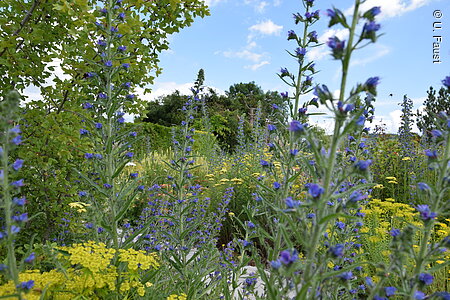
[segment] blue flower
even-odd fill
[[[391,236],[396,237],[400,235],[401,231],[399,229],[393,228],[392,230],[391,228],[390,234]]]
[[[273,188],[276,190],[278,190],[281,186],[281,184],[277,182],[274,182],[273,184]]]
[[[308,190],[309,194],[315,199],[321,198],[320,197],[325,191],[325,189],[319,185],[314,183],[310,184],[309,183]]]
[[[423,191],[429,190],[431,189],[427,184],[423,182],[419,182],[418,185],[419,189]]]
[[[335,11],[331,9],[327,9],[326,11],[327,17],[328,15],[331,19],[332,18],[336,17],[336,15]]]
[[[112,33],[117,33],[118,32],[118,28],[116,26],[112,26],[110,30]]]
[[[106,41],[105,41],[101,39],[100,38],[97,42],[97,45],[101,47],[106,47],[107,44]]]
[[[364,124],[366,120],[367,119],[363,116],[359,116],[359,117],[356,122],[356,125],[360,126],[364,126]]]
[[[122,88],[129,89],[131,86],[131,82],[127,82],[122,85],[124,87]]]
[[[371,160],[362,160],[358,161],[355,165],[355,166],[358,170],[363,171],[363,172],[368,170],[369,166],[373,163],[372,162]]]
[[[127,96],[126,94],[126,99],[134,99],[135,97],[135,95],[133,94],[128,94]]]
[[[291,209],[296,207],[300,205],[302,203],[299,201],[293,200],[293,198],[292,197],[288,197],[285,199],[285,203],[287,207]]]
[[[268,129],[269,131],[273,131],[276,130],[276,126],[272,124],[268,124]]]
[[[368,79],[366,81],[365,85],[370,88],[372,87],[376,87],[379,83],[379,77],[375,76],[376,77],[371,77]]]
[[[290,251],[292,250],[282,250],[279,257],[280,262],[284,265],[290,265],[293,263],[298,260],[298,255],[296,250]]]
[[[19,135],[15,137],[14,137],[11,142],[16,145],[20,145],[18,144],[22,143],[22,137],[23,136]]]
[[[438,215],[434,212],[431,212],[429,206],[427,205],[417,205],[416,209],[420,214],[421,218],[425,221],[427,221],[435,218]]]
[[[249,221],[247,221],[247,227],[251,229],[255,228],[256,226],[253,222]]]
[[[131,173],[130,176],[132,178],[137,178],[138,177],[138,173],[137,172],[135,173]]]
[[[425,299],[425,295],[426,297],[425,293],[424,293],[420,291],[416,291],[414,295],[415,299],[417,300],[421,300]]]
[[[118,19],[123,20],[124,20],[125,16],[125,14],[126,13],[122,12],[118,14]]]
[[[338,220],[335,224],[336,227],[342,230],[345,229],[346,225],[344,222],[339,221]]]
[[[20,223],[21,222],[27,222],[28,220],[28,213],[22,213],[24,214],[17,215],[12,217],[13,220]]]
[[[352,194],[350,195],[348,200],[351,202],[356,202],[361,201],[367,198],[367,194],[363,194],[361,191],[357,190],[357,191],[352,192]]]
[[[134,154],[133,152],[127,152],[125,155],[126,157],[131,158],[135,155]]]
[[[95,128],[97,129],[101,129],[103,127],[102,123],[95,123]]]
[[[365,23],[363,27],[363,32],[368,33],[375,32],[379,30],[381,26],[373,21],[370,22],[366,23]]]
[[[107,183],[106,182],[103,186],[107,189],[111,189],[112,187],[112,185]]]
[[[26,263],[30,263],[29,264],[33,262],[34,261],[36,257],[34,252],[32,252],[28,257],[24,259],[25,264]]]
[[[24,205],[26,201],[25,197],[20,198],[14,197],[13,199],[13,203],[18,206],[24,206]]]
[[[344,245],[340,244],[336,244],[334,247],[330,247],[329,252],[335,257],[342,257],[344,253]]]
[[[93,105],[91,103],[87,102],[82,105],[83,109],[89,109],[93,108]]]
[[[289,129],[290,131],[295,132],[301,133],[304,132],[306,126],[299,121],[295,120],[293,120],[290,124]]]
[[[83,191],[79,191],[81,192],[78,192],[78,196],[83,197],[87,196],[87,192]]]
[[[98,98],[103,99],[107,99],[107,95],[104,93],[102,92],[98,94]]]
[[[22,168],[24,160],[20,159],[17,159],[12,165],[13,169],[17,171],[21,168]]]
[[[137,135],[137,133],[135,132],[130,132],[129,135],[131,137],[136,137]]]
[[[111,60],[108,60],[103,64],[107,67],[112,67],[112,65],[113,65]]]
[[[346,272],[344,272],[338,275],[339,278],[345,281],[347,281],[353,278],[353,273],[350,271]]]
[[[434,278],[431,274],[425,273],[420,273],[418,277],[421,282],[426,285],[431,285],[433,282]]]
[[[385,287],[385,293],[387,297],[389,297],[395,295],[395,294],[397,290],[397,288],[393,287]]]
[[[436,159],[438,156],[437,150],[434,150],[432,151],[428,149],[425,150],[425,155],[430,159]]]
[[[94,158],[94,154],[92,153],[85,153],[85,155],[84,155],[86,159],[90,159]]]
[[[442,81],[442,84],[448,88],[450,88],[450,76],[446,76]]]
[[[33,288],[34,286],[34,281],[32,280],[28,280],[30,281],[22,282],[18,285],[17,286],[18,289],[27,290],[29,290]]]
[[[261,159],[260,161],[260,165],[263,167],[269,167],[269,162],[265,160]]]
[[[377,7],[372,7],[369,11],[372,16],[374,17],[381,13],[381,7],[379,6],[375,6]]]
[[[94,156],[95,158],[101,160],[99,159],[103,159],[103,158],[102,154],[94,154]]]
[[[130,64],[128,63],[123,63],[122,66],[124,69],[128,69],[130,66]]]
[[[89,134],[89,131],[85,129],[81,129],[79,130],[80,134],[81,135],[85,135]]]
[[[297,36],[295,32],[293,30],[289,30],[288,33],[288,40],[295,39],[297,38]]]
[[[272,268],[276,270],[278,270],[282,265],[280,260],[278,259],[274,261],[271,261],[270,263]]]
[[[289,74],[288,70],[286,69],[288,68],[282,68],[280,69],[281,77],[288,76]]]
[[[24,185],[23,179],[22,179],[15,181],[11,183],[12,186],[17,187],[23,187]]]
[[[305,56],[306,52],[307,52],[306,48],[297,48],[296,50],[296,54],[298,57],[302,57]]]

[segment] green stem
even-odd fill
[[[8,145],[10,138],[9,130],[6,128],[5,133],[2,158],[3,177],[2,186],[4,195],[3,196],[3,201],[5,214],[5,218],[7,238],[6,242],[7,244],[7,260],[11,278],[14,282],[15,286],[19,285],[18,271],[17,267],[17,263],[15,255],[14,239],[12,231],[12,206],[11,195],[9,189],[8,164],[9,149]]]

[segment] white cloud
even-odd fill
[[[364,66],[369,63],[374,61],[390,53],[391,49],[388,47],[384,45],[380,44],[375,44],[376,51],[374,54],[370,55],[366,55],[365,58],[360,58],[352,60],[353,61],[349,64],[352,66],[360,65]]]
[[[244,68],[253,70],[254,71],[262,67],[262,66],[270,64],[270,62],[268,61],[264,61],[251,65],[245,66]]]
[[[224,0],[205,0],[205,4],[209,7],[211,7],[216,5],[220,3],[220,2],[224,2]]]
[[[406,13],[414,10],[419,8],[432,2],[434,0],[368,0],[360,6],[361,11],[365,11],[375,6],[381,6],[381,13],[379,19],[391,18],[400,16]],[[346,15],[349,15],[353,13],[353,7],[348,8],[345,12]]]
[[[344,40],[348,37],[348,30],[344,28],[345,29],[340,29],[328,28],[318,39],[319,43],[325,43],[327,42],[330,37],[337,36],[339,39]],[[323,45],[318,47],[316,47],[307,52],[307,58],[312,61],[317,61],[322,59],[327,56],[330,52],[326,44]]]
[[[236,52],[230,51],[224,51],[223,54],[225,57],[230,58],[234,58],[234,57],[252,61],[255,62],[255,63],[260,61],[263,55],[253,52],[250,51],[245,49],[246,50]]]
[[[273,6],[276,7],[281,5],[282,1],[280,0],[274,0],[273,2]]]
[[[264,13],[265,11],[266,6],[270,5],[265,1],[262,1],[260,2],[255,6],[255,10],[259,13]]]
[[[255,31],[261,34],[266,35],[280,35],[281,32],[283,28],[283,26],[275,24],[272,20],[267,20],[251,26],[249,29],[251,31]]]

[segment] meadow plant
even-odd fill
[[[259,258],[256,248],[252,256],[259,268],[259,275],[265,284],[266,296],[272,299],[295,297],[299,299],[328,298],[336,296],[351,297],[360,292],[353,287],[361,271],[361,263],[357,263],[358,241],[358,231],[362,223],[361,205],[366,201],[370,178],[369,169],[372,161],[367,158],[368,152],[362,143],[352,143],[353,149],[340,149],[348,139],[356,140],[353,136],[363,136],[365,121],[372,118],[374,98],[379,77],[371,77],[351,90],[346,97],[346,86],[351,56],[354,50],[376,41],[380,25],[374,21],[380,10],[377,6],[364,13],[360,12],[361,1],[356,0],[352,17],[349,24],[346,16],[337,8],[326,10],[330,18],[329,27],[339,24],[348,31],[348,40],[341,40],[337,37],[332,37],[326,42],[334,59],[341,62],[342,76],[339,96],[336,100],[326,85],[317,85],[314,89],[310,75],[315,72],[313,62],[305,63],[307,48],[317,45],[317,34],[307,28],[319,18],[319,12],[313,10],[314,1],[308,0],[302,2],[306,10],[304,14],[294,13],[295,24],[302,23],[305,27],[303,36],[299,37],[291,30],[287,38],[296,40],[299,46],[292,55],[298,60],[300,74],[296,77],[283,67],[280,78],[296,90],[290,112],[291,120],[287,126],[280,111],[280,122],[269,124],[270,140],[268,145],[272,156],[272,161],[261,160],[261,165],[267,169],[266,174],[273,174],[275,181],[271,182],[261,177],[254,203],[247,210],[252,222],[258,224],[250,237],[267,247],[267,264]],[[311,105],[320,106],[328,107],[334,117],[335,124],[329,149],[325,149],[306,122],[307,107]],[[300,193],[293,193],[292,183],[299,175],[305,176],[309,180]],[[300,108],[298,103],[299,95],[313,91],[315,97]],[[256,221],[263,215],[272,222],[261,225]],[[301,162],[305,167],[302,173],[294,167]],[[268,276],[264,268],[269,263],[272,271]],[[362,28],[358,27],[359,22],[364,22]],[[363,101],[360,95],[367,92]]]
[[[445,112],[441,112],[438,116],[433,135],[438,140],[434,149],[426,149],[423,155],[427,157],[429,168],[437,179],[435,182],[417,182],[418,197],[427,199],[425,203],[414,206],[420,221],[419,226],[410,224],[401,230],[395,228],[391,230],[392,239],[391,246],[392,255],[390,264],[380,267],[381,280],[372,288],[371,296],[380,295],[383,291],[385,281],[393,278],[399,282],[395,293],[409,299],[425,299],[428,286],[432,284],[434,280],[433,274],[448,265],[450,261],[435,263],[444,257],[443,252],[449,251],[449,236],[437,240],[433,238],[434,229],[437,222],[449,216],[450,204],[447,200],[449,187],[450,169],[449,170],[450,154],[450,118]],[[430,296],[444,299],[450,297],[447,292],[441,292]],[[417,232],[420,238],[415,239]],[[412,246],[417,244],[416,249]]]
[[[0,158],[1,162],[0,173],[0,184],[1,188],[0,201],[0,210],[2,214],[0,237],[1,247],[6,249],[6,263],[0,264],[0,268],[3,275],[12,282],[12,286],[11,293],[22,300],[23,292],[28,292],[34,285],[34,281],[21,281],[19,277],[19,268],[16,256],[15,240],[19,231],[23,229],[29,218],[28,213],[24,212],[24,206],[27,200],[19,194],[21,189],[25,183],[23,179],[19,179],[17,175],[25,161],[19,158],[11,162],[11,155],[22,142],[21,128],[17,125],[20,99],[20,95],[15,91],[11,91],[4,97],[0,103],[0,145]],[[19,266],[23,266],[24,262],[32,263],[35,258],[33,253],[28,253],[21,262]]]

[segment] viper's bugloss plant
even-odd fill
[[[23,179],[19,179],[18,173],[25,162],[19,158],[11,161],[11,155],[22,142],[21,130],[18,125],[20,96],[17,91],[12,91],[5,95],[0,103],[0,192],[0,210],[1,214],[0,242],[6,249],[6,259],[5,264],[0,264],[1,271],[5,277],[13,283],[13,288],[10,292],[15,294],[21,300],[24,292],[28,292],[34,285],[33,281],[26,281],[21,282],[19,275],[20,268],[17,262],[16,255],[15,241],[19,231],[24,229],[25,224],[28,220],[28,213],[25,212],[24,207],[26,200],[20,193],[20,189],[26,184]],[[31,253],[27,253],[20,265],[25,262],[32,263],[35,257]]]
[[[450,204],[447,197],[450,186],[450,117],[443,111],[437,116],[434,149],[426,149],[423,154],[428,162],[428,167],[437,181],[417,182],[418,199],[425,198],[424,204],[416,205],[415,209],[419,219],[420,225],[410,224],[401,231],[396,230],[391,243],[391,263],[380,268],[381,280],[372,288],[371,297],[381,294],[384,283],[388,280],[398,281],[398,294],[403,296],[407,299],[425,299],[428,287],[433,281],[433,274],[449,265],[448,260],[444,263],[435,263],[444,258],[444,253],[450,249],[449,236],[440,239],[433,238],[435,226],[439,221],[449,217],[450,211]],[[448,297],[449,293],[434,293],[431,297]],[[412,248],[413,244],[417,244],[417,249]]]
[[[93,146],[91,152],[84,153],[85,163],[92,171],[88,174],[78,171],[79,174],[90,187],[88,191],[79,191],[80,201],[89,201],[92,205],[88,207],[94,226],[90,226],[96,239],[104,241],[116,249],[129,247],[133,237],[127,240],[121,237],[119,229],[125,215],[137,194],[143,192],[144,186],[140,184],[141,179],[138,173],[129,176],[125,175],[123,171],[126,164],[132,161],[134,154],[132,147],[133,143],[137,141],[136,133],[131,126],[127,128],[124,124],[125,105],[136,101],[136,97],[132,92],[133,86],[132,82],[122,82],[121,78],[130,71],[133,57],[121,42],[122,36],[121,29],[127,17],[126,12],[122,7],[122,1],[105,0],[100,2],[101,7],[96,11],[97,21],[96,50],[99,54],[96,61],[91,62],[92,71],[87,73],[85,77],[92,87],[92,92],[81,104],[84,109],[82,126],[79,130],[80,136],[90,140]]]
[[[354,284],[362,273],[361,261],[358,261],[359,229],[362,225],[362,205],[367,199],[371,184],[369,152],[364,144],[365,122],[373,118],[373,103],[379,78],[372,77],[354,87],[347,95],[346,86],[351,56],[354,50],[376,41],[380,25],[374,22],[378,7],[362,14],[359,9],[362,1],[356,0],[351,20],[347,23],[347,17],[337,8],[327,10],[330,20],[329,27],[340,24],[348,33],[348,40],[341,40],[337,37],[331,37],[327,43],[333,57],[342,64],[342,76],[339,97],[335,98],[326,85],[313,85],[311,75],[315,72],[313,63],[304,63],[307,47],[317,45],[317,34],[307,28],[319,18],[319,12],[312,9],[314,1],[303,1],[306,14],[294,14],[295,24],[302,23],[305,29],[302,38],[290,30],[287,38],[297,40],[299,47],[290,55],[297,59],[299,64],[299,75],[295,76],[283,68],[280,75],[282,80],[295,89],[290,115],[291,119],[287,125],[282,111],[274,111],[279,121],[268,126],[269,136],[268,148],[271,154],[271,160],[261,160],[261,164],[266,170],[266,175],[274,176],[274,181],[267,180],[268,176],[260,176],[255,201],[247,210],[251,221],[255,223],[263,218],[265,222],[260,224],[248,238],[263,244],[272,269],[270,275],[266,273],[266,265],[255,255],[251,256],[257,263],[260,277],[265,282],[266,296],[271,299],[289,298],[304,299],[329,298],[337,295],[344,297],[355,295]],[[334,118],[334,128],[329,148],[325,149],[323,142],[317,139],[307,120],[307,110],[310,105],[327,107]],[[299,193],[293,189],[292,182],[299,176],[307,177],[307,183]],[[298,103],[299,95],[313,91],[315,97],[300,108]],[[363,23],[361,28],[357,25]]]

